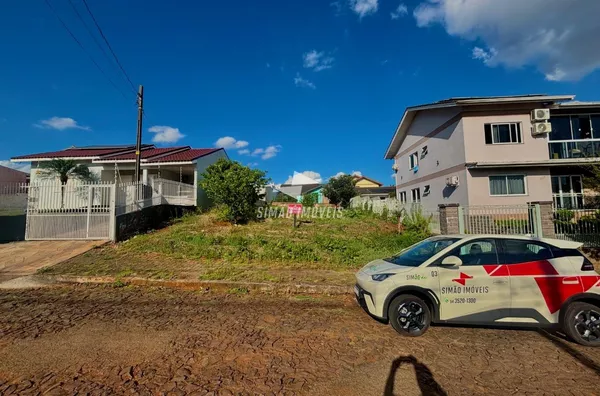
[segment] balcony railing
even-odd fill
[[[589,158],[600,157],[600,140],[590,140],[588,141],[579,141],[557,142],[550,142],[549,145],[550,159],[560,159],[583,158]]]

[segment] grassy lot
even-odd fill
[[[136,237],[126,242],[102,247],[43,271],[52,274],[137,276],[161,279],[188,279],[275,282],[294,282],[344,284],[352,284],[355,270],[374,259],[389,256],[423,238],[413,234],[398,234],[396,224],[381,219],[369,214],[347,211],[341,219],[312,219],[303,221],[299,228],[293,229],[291,219],[270,219],[241,226],[234,226],[217,220],[212,213],[189,215],[175,221],[173,225],[162,230]]]

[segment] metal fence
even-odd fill
[[[511,205],[495,206],[488,205],[484,206],[465,206],[459,207],[459,229],[461,233],[470,234],[493,234],[508,235],[512,234],[523,235],[531,235],[535,234],[535,207],[532,205]]]
[[[116,215],[118,216],[140,210],[144,208],[163,204],[183,206],[194,206],[197,204],[196,199],[197,194],[195,186],[174,181],[158,178],[152,178],[148,184],[141,182],[133,182],[118,184],[116,188]]]
[[[0,185],[0,215],[24,214],[27,207],[27,203],[28,185],[24,183],[14,183],[2,182]]]
[[[553,215],[554,229],[556,238],[560,239],[580,242],[589,247],[600,247],[600,209],[579,209],[575,210],[561,209],[555,209]]]

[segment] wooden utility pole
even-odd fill
[[[143,87],[141,84],[139,87],[137,102],[138,106],[137,138],[136,144],[135,161],[135,181],[139,182],[141,178],[141,155],[142,133],[142,129],[143,107]]]

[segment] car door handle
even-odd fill
[[[579,284],[579,282],[578,278],[574,277],[570,277],[572,278],[565,278],[562,280],[562,284],[568,285]]]
[[[505,279],[496,279],[492,282],[495,284],[506,284],[507,282],[507,280]]]

